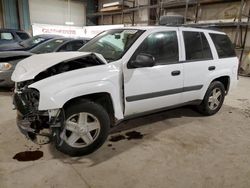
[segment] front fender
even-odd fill
[[[116,114],[114,114],[117,119],[122,119],[123,117],[121,98],[119,90],[117,91],[118,87],[115,87],[113,83],[107,80],[92,82],[91,82],[74,85],[67,87],[62,90],[54,92],[53,88],[49,88],[49,86],[43,89],[36,87],[31,85],[30,87],[33,88],[38,89],[40,93],[39,105],[38,109],[41,110],[46,110],[62,108],[65,103],[70,100],[74,98],[86,95],[105,92],[110,94],[113,103],[114,113]]]

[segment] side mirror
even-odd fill
[[[128,68],[133,68],[148,67],[153,67],[155,64],[155,59],[152,55],[146,54],[140,53],[142,54],[139,54],[137,55],[135,60],[128,62]]]

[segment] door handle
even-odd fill
[[[180,75],[181,71],[177,70],[173,71],[172,70],[171,75],[174,76]]]
[[[210,71],[212,71],[216,69],[216,67],[214,66],[209,66],[208,69]]]

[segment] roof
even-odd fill
[[[124,27],[119,29],[134,29],[143,30],[152,31],[160,29],[173,28],[177,29],[178,28],[182,28],[199,31],[210,31],[212,33],[225,34],[224,32],[218,31],[211,28],[201,28],[186,26],[134,26],[130,27]],[[120,28],[115,28],[118,29]]]
[[[90,38],[81,38],[67,37],[60,36],[58,37],[54,37],[49,40],[49,41],[56,40],[72,41],[73,40],[90,40]]]
[[[32,36],[35,37],[37,36],[49,39],[50,38],[60,38],[58,37],[62,38],[64,37],[60,35],[50,34],[42,34],[38,35]]]

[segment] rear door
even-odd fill
[[[210,47],[211,41],[208,35],[208,33],[197,30],[188,29],[184,28],[181,28],[182,38],[184,46],[183,46],[185,54],[185,60],[183,61],[184,77],[183,100],[185,102],[193,101],[199,99],[203,99],[204,94],[207,89],[207,84],[212,76],[216,70],[214,59],[214,56]]]
[[[181,103],[182,99],[183,77],[183,65],[179,61],[180,54],[178,30],[173,28],[168,29],[170,30],[159,31],[149,34],[143,41],[139,46],[132,56],[129,61],[133,61],[138,54],[147,54],[151,55],[155,58],[156,66],[150,67],[132,68],[124,67],[124,84],[125,106],[125,116],[136,114],[166,107],[175,105]]]

